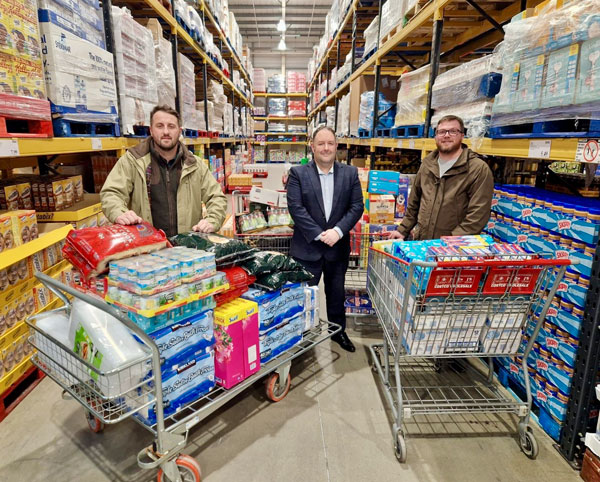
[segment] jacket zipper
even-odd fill
[[[169,224],[171,233],[178,234],[176,227],[173,222],[174,217],[173,212],[172,199],[170,189],[170,170],[167,165],[166,174],[166,178],[167,196],[169,216]]]

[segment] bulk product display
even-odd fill
[[[30,342],[37,351],[34,363],[84,406],[90,428],[98,433],[105,425],[131,417],[151,432],[155,438],[154,446],[138,453],[138,462],[146,468],[177,466],[190,429],[259,379],[267,376],[267,395],[273,402],[283,399],[291,386],[290,367],[292,360],[326,340],[340,329],[320,324],[318,313],[318,287],[306,287],[304,282],[313,277],[291,258],[279,252],[259,252],[241,242],[216,235],[184,233],[169,239],[175,247],[166,247],[164,234],[147,225],[84,229],[71,232],[63,249],[65,254],[77,267],[75,272],[61,283],[41,273],[35,274],[46,289],[57,294],[63,305],[58,309],[31,317],[28,322],[32,330]]]
[[[553,296],[570,263],[569,259],[557,259],[527,252],[517,245],[494,243],[490,236],[458,236],[429,241],[389,242],[376,243],[371,250],[368,281],[368,290],[384,333],[385,343],[371,346],[370,350],[378,372],[386,387],[386,398],[394,414],[393,434],[396,457],[403,462],[407,456],[403,424],[405,418],[421,414],[467,412],[509,412],[519,416],[519,442],[524,453],[531,458],[537,457],[538,448],[532,430],[528,427],[532,388],[527,378],[525,385],[528,403],[506,398],[493,383],[493,363],[489,367],[489,376],[483,377],[481,371],[465,366],[447,376],[448,386],[435,386],[435,396],[422,396],[423,392],[431,394],[426,377],[419,381],[412,376],[401,382],[407,366],[422,373],[428,364],[436,365],[449,358],[484,357],[521,353],[525,370],[526,360],[533,348],[533,338],[523,347],[521,341],[528,318],[537,319],[533,324],[533,335],[538,335],[552,299],[544,296],[546,287]]]
[[[516,243],[525,249],[553,253],[557,257],[571,259],[575,264],[569,267],[555,294],[550,297],[551,305],[545,317],[543,327],[534,339],[534,349],[526,359],[529,380],[534,389],[533,394],[535,403],[543,409],[539,420],[550,435],[558,439],[566,416],[568,400],[570,395],[586,297],[589,288],[593,260],[600,227],[600,203],[594,200],[554,193],[526,186],[499,185],[495,190],[492,217],[485,230],[499,240]],[[513,359],[501,358],[500,362],[504,368],[506,377],[512,377],[522,386],[525,382],[524,370],[517,368],[521,358]],[[532,335],[531,325],[526,333]],[[550,295],[546,286],[546,297]]]

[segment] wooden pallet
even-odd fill
[[[389,41],[396,33],[402,29],[402,25],[398,25],[393,28],[390,31],[386,36],[382,38],[381,45],[382,45]]]
[[[41,381],[45,375],[37,366],[32,366],[7,389],[0,395],[0,422],[6,418],[11,411],[15,409],[18,405]]]
[[[0,113],[0,137],[3,138],[9,137],[32,138],[44,138],[53,137],[53,126],[51,120],[37,120],[15,117],[17,116],[6,116]]]
[[[405,12],[404,18],[404,22],[406,23],[416,16],[425,5],[429,3],[430,0],[418,0],[412,7]]]

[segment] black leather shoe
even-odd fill
[[[340,345],[341,348],[349,352],[355,352],[355,347],[354,345],[345,332],[341,332],[332,336],[330,339]]]

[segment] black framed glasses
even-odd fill
[[[444,137],[447,135],[452,136],[450,137],[455,137],[463,133],[464,132],[458,129],[436,129],[436,136],[440,137]]]

